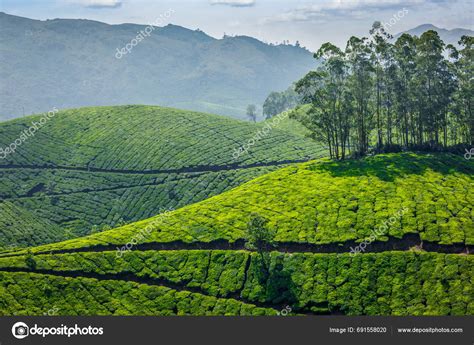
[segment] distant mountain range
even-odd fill
[[[312,53],[303,48],[289,45],[269,45],[250,37],[241,36],[216,39],[199,30],[195,31],[173,25],[157,28],[147,37],[143,37],[129,53],[122,54],[118,52],[134,39],[147,26],[131,24],[111,25],[95,21],[73,19],[33,20],[0,12],[0,120],[51,110],[54,106],[59,109],[98,105],[143,104],[161,105],[209,112],[243,118],[248,104],[262,104],[270,91],[283,90],[316,66]]]
[[[146,104],[167,106],[220,114],[244,119],[248,103],[261,105],[270,92],[283,90],[318,65],[311,52],[299,46],[285,45],[270,45],[253,38],[245,36],[214,38],[199,30],[190,30],[173,24],[157,28],[147,36],[141,34],[140,43],[137,36],[147,28],[143,25],[129,24],[113,25],[89,20],[75,19],[33,20],[0,12],[0,121],[29,114],[49,111],[55,107],[59,109],[103,105]],[[405,32],[418,36],[428,30],[437,30],[444,42],[456,44],[462,35],[473,35],[473,30],[461,29],[445,30],[430,24],[424,24]],[[123,50],[129,43],[137,43],[129,52]]]
[[[461,28],[457,28],[450,30],[437,27],[431,24],[424,24],[414,28],[398,34],[394,36],[394,40],[401,36],[402,33],[407,33],[411,35],[420,36],[425,32],[431,30],[437,31],[442,40],[447,44],[457,45],[458,42],[463,35],[474,36],[474,31],[467,29]]]

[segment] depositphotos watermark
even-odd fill
[[[120,49],[116,47],[116,51],[115,58],[120,59],[125,55],[131,52],[133,48],[152,34],[155,29],[164,23],[164,19],[169,19],[174,12],[174,9],[169,9],[158,17],[154,22],[147,26],[144,30],[140,30],[134,38],[128,43]]]
[[[474,148],[469,149],[471,150],[465,149],[466,153],[465,152],[464,157],[466,160],[470,160],[474,154]]]
[[[393,225],[396,221],[400,219],[409,209],[405,207],[400,209],[397,213],[384,222],[378,227],[371,231],[371,235],[363,240],[359,245],[354,248],[352,246],[350,251],[350,255],[353,256],[361,252],[365,252],[367,246],[373,242],[379,237],[387,233],[389,229],[389,226]]]
[[[388,33],[388,28],[392,27],[394,25],[398,22],[408,13],[408,9],[404,8],[403,9],[399,11],[395,14],[392,17],[388,22],[382,22],[381,24]]]
[[[94,327],[90,326],[86,327],[80,327],[76,324],[72,327],[67,326],[63,324],[58,327],[40,327],[36,324],[31,328],[23,322],[16,322],[12,327],[12,335],[17,339],[23,339],[29,336],[36,336],[36,335],[44,337],[52,335],[55,336],[67,336],[68,338],[72,336],[100,336],[104,334],[103,327]]]
[[[156,219],[149,224],[143,229],[138,232],[127,244],[121,247],[117,247],[116,257],[121,258],[126,251],[131,251],[134,246],[143,241],[149,236],[156,226],[163,222],[170,214],[170,213],[174,209],[170,208],[169,209],[165,209],[165,211],[159,214]]]
[[[292,310],[292,308],[288,305],[279,311],[277,313],[278,316],[287,316],[291,314]]]
[[[59,110],[54,106],[53,109],[43,116],[41,118],[38,122],[33,121],[30,127],[22,132],[19,137],[6,147],[4,148],[0,148],[0,159],[4,159],[10,154],[14,153],[18,147],[28,140],[28,138],[33,137],[38,129],[45,125],[48,121],[54,117]]]
[[[253,137],[247,141],[247,143],[235,149],[232,155],[233,159],[238,159],[242,155],[248,152],[249,148],[254,145],[260,140],[264,137],[268,136],[271,130],[278,126],[280,123],[280,121],[288,117],[291,111],[285,111],[276,116],[273,117],[271,121],[266,123],[264,127],[257,132]]]

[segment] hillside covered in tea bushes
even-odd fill
[[[182,250],[178,251],[133,251],[118,259],[115,252],[34,255],[35,269],[28,268],[24,256],[0,259],[0,292],[4,297],[0,302],[0,315],[43,315],[52,309],[58,315],[275,315],[289,306],[293,315],[304,314],[388,315],[472,315],[474,311],[472,276],[474,265],[473,255],[403,252],[392,252],[361,254],[353,257],[349,254],[270,253],[269,277],[262,278],[259,255],[243,251],[217,250]]]
[[[322,156],[325,150],[308,139],[279,129],[277,124],[251,146],[245,154],[235,155],[236,150],[253,138],[265,124],[253,124],[215,115],[151,106],[121,106],[84,108],[58,112],[13,152],[0,159],[0,198],[1,232],[0,246],[17,246],[36,245],[80,236],[140,220],[202,200],[230,189],[254,178],[288,164]],[[37,115],[0,123],[0,148],[5,149],[33,124],[39,122],[43,115]],[[35,220],[30,222],[33,213]]]
[[[52,308],[57,315],[277,315],[284,309],[292,309],[290,314],[399,315],[472,315],[474,311],[474,290],[472,281],[474,240],[473,207],[474,166],[472,162],[451,154],[422,154],[407,153],[380,155],[359,160],[336,162],[324,159],[289,166],[259,177],[227,192],[156,217],[78,239],[0,254],[0,291],[4,297],[0,303],[0,315],[42,315]],[[268,229],[275,232],[275,245],[264,252],[250,251],[245,245],[245,231],[250,214],[258,214],[268,219]],[[370,237],[373,229],[391,219],[387,231],[368,243],[364,251],[354,254],[350,249]],[[136,234],[148,230],[138,241]]]
[[[144,241],[151,243],[180,241],[188,243],[197,242],[210,242],[220,240],[231,242],[242,240],[250,214],[255,213],[269,219],[268,226],[276,232],[275,240],[280,243],[293,243],[319,245],[360,241],[370,236],[373,230],[393,217],[393,223],[376,239],[381,242],[413,235],[421,241],[443,245],[474,245],[474,193],[474,163],[459,156],[448,154],[420,154],[407,153],[378,155],[360,160],[337,162],[324,159],[289,166],[259,177],[229,191],[197,203],[172,211],[163,219],[159,216],[131,224],[109,231],[65,242],[34,248],[33,252],[80,248],[107,244],[124,245],[139,231],[151,224],[159,223]]]

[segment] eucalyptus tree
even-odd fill
[[[246,110],[246,114],[250,121],[256,122],[257,115],[256,106],[253,104],[249,104],[251,105],[248,105]]]
[[[451,140],[455,142],[459,141],[473,145],[474,141],[474,82],[473,78],[474,74],[474,37],[470,36],[462,36],[459,42],[460,49],[458,50],[453,46],[449,44],[448,48],[451,52],[450,56],[453,61],[452,68],[456,76],[457,84],[457,88],[454,94],[454,100],[451,106],[451,114],[455,125],[451,129]]]
[[[274,238],[276,233],[268,227],[268,219],[265,218],[256,213],[252,213],[249,220],[245,234],[245,246],[247,249],[256,251],[260,257],[262,266],[261,271],[265,279],[268,276],[270,263],[268,252],[275,244]]]
[[[293,85],[286,90],[282,92],[271,92],[264,102],[263,107],[263,113],[266,119],[268,119],[285,111],[294,108],[300,104],[300,100],[298,95],[295,91]]]
[[[418,144],[421,145],[426,142],[433,146],[438,146],[439,142],[439,134],[443,124],[444,112],[446,105],[447,99],[446,95],[449,91],[448,86],[444,83],[449,74],[446,61],[443,54],[445,45],[436,31],[430,30],[421,35],[417,42],[417,72],[416,76],[419,93],[418,102],[419,113],[418,122]]]
[[[394,44],[390,43],[391,37],[378,22],[374,22],[371,39],[350,37],[344,52],[330,43],[324,43],[314,56],[324,62],[318,70],[310,72],[296,84],[296,90],[301,96],[303,102],[311,105],[308,112],[298,115],[299,119],[311,132],[311,137],[327,144],[331,158],[344,159],[349,149],[351,154],[358,156],[367,154],[371,145],[375,145],[377,152],[407,148],[438,150],[459,143],[472,143],[474,136],[474,118],[473,114],[474,94],[473,78],[474,70],[474,37],[463,36],[459,43],[461,47],[459,51],[452,46],[448,46],[451,55],[447,58],[445,45],[436,31],[428,31],[418,37],[403,33]]]
[[[333,127],[333,140],[334,154],[337,159],[341,158],[344,159],[346,155],[346,151],[349,147],[350,125],[350,116],[352,112],[352,97],[347,87],[348,70],[345,53],[333,44],[324,43],[315,55],[316,58],[325,60],[323,67],[327,74],[326,86],[328,89],[329,103],[330,109],[329,109]]]
[[[398,38],[394,45],[394,58],[397,66],[395,94],[395,107],[400,119],[401,126],[402,140],[405,147],[408,147],[410,142],[415,140],[415,110],[414,101],[415,81],[416,63],[415,59],[416,55],[416,46],[414,37],[405,33]]]
[[[373,127],[373,115],[371,110],[372,100],[373,76],[374,69],[371,59],[371,50],[367,38],[359,38],[352,36],[348,41],[345,52],[350,73],[348,79],[348,87],[350,88],[354,98],[355,106],[354,112],[355,116],[355,137],[358,155],[363,155],[368,152],[369,142],[369,135]]]
[[[344,111],[347,106],[344,107],[346,82],[347,76],[347,68],[343,52],[337,47],[330,43],[324,43],[314,56],[315,58],[322,59],[324,62],[318,70],[310,72],[296,84],[296,90],[302,97],[304,102],[310,103],[311,107],[307,115],[299,120],[312,132],[313,139],[327,143],[331,157],[336,159],[345,158],[350,129],[348,112]]]
[[[377,135],[377,147],[380,151],[383,145],[383,123],[384,121],[382,112],[384,104],[387,110],[386,115],[387,143],[391,145],[391,135],[392,131],[391,124],[391,115],[389,111],[391,107],[391,95],[387,94],[390,90],[389,85],[390,82],[388,72],[389,70],[393,70],[392,45],[388,42],[393,37],[387,32],[379,21],[375,21],[370,32],[372,39],[370,42],[370,47],[372,51],[372,58],[374,66],[375,78],[375,91],[376,95],[375,100],[376,125]]]

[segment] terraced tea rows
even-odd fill
[[[8,244],[12,247],[20,246],[35,245],[66,239],[64,231],[55,224],[45,219],[37,217],[36,213],[31,212],[15,205],[7,201],[0,203],[0,235],[2,244]]]
[[[230,299],[221,299],[186,291],[178,291],[160,286],[153,286],[126,281],[112,280],[100,281],[96,279],[84,278],[68,278],[30,273],[10,273],[0,272],[0,290],[4,298],[0,302],[0,315],[78,315],[82,316],[95,315],[240,315],[275,315],[277,311],[267,308],[259,308],[253,305],[246,304]]]
[[[107,293],[111,293],[112,280],[117,288],[124,285],[123,281],[131,281],[151,287],[158,285],[174,290],[187,291],[186,302],[191,305],[204,300],[205,306],[198,304],[192,313],[200,315],[227,313],[222,307],[218,310],[213,309],[215,304],[229,305],[229,314],[239,315],[243,306],[257,305],[263,307],[252,312],[271,313],[289,306],[293,313],[367,315],[470,315],[474,313],[474,289],[471,281],[474,264],[474,257],[448,254],[403,252],[392,252],[351,256],[347,254],[284,254],[273,251],[268,257],[268,274],[263,273],[261,256],[243,251],[157,251],[131,252],[119,258],[114,252],[27,256],[0,260],[0,275],[4,294],[8,296],[0,308],[0,314],[16,312],[32,315],[39,313],[54,304],[62,315],[76,314],[65,300],[59,298],[58,285],[68,293],[73,285],[79,292],[72,296],[82,295],[84,289],[88,290],[84,300],[97,300],[85,309],[79,309],[78,314],[148,314],[152,311],[140,307],[142,296],[142,285],[124,288],[120,287],[120,301],[131,308],[123,310],[110,310]],[[156,293],[151,301],[145,300],[145,305],[153,304],[153,314],[162,313],[163,305],[170,303],[169,296]],[[52,282],[36,286],[27,296],[20,287],[26,287],[40,277]],[[185,302],[177,292],[172,303],[179,305]],[[173,314],[189,313],[188,309],[179,308],[169,312]],[[31,270],[44,275],[24,275]],[[94,285],[90,279],[97,279]]]
[[[117,106],[84,108],[59,112],[22,145],[17,150],[15,154],[9,154],[0,165],[54,166],[137,171],[179,169],[198,166],[225,166],[231,164],[244,165],[268,163],[285,160],[293,161],[313,157],[322,152],[321,148],[312,142],[274,128],[266,135],[262,135],[254,149],[235,159],[232,155],[233,151],[255,135],[264,126],[233,120],[222,116],[151,106]],[[40,121],[40,115],[4,122],[0,125],[0,147],[6,147],[34,122]]]
[[[474,166],[472,162],[453,155],[389,154],[349,162],[332,162],[325,159],[282,168],[255,179],[229,191],[156,217],[140,221],[108,231],[64,242],[0,253],[0,289],[6,297],[0,304],[0,314],[39,315],[54,307],[60,315],[162,315],[250,315],[275,314],[288,307],[294,314],[405,315],[474,315],[473,255],[474,222],[472,193]],[[276,232],[274,251],[252,252],[244,249],[245,233],[249,217],[254,212],[269,219],[268,226]],[[349,253],[350,248],[365,241],[365,247],[357,254]],[[373,231],[386,222],[387,228],[375,235]],[[148,173],[141,181],[156,177]],[[99,172],[95,186],[101,185]],[[69,178],[74,179],[74,172],[68,172]]]
[[[175,210],[157,224],[153,218],[128,225],[109,231],[72,241],[38,247],[34,251],[64,250],[99,245],[106,243],[119,246],[126,244],[142,229],[149,225],[153,230],[142,243],[183,241],[188,243],[221,240],[232,242],[242,239],[247,225],[249,214],[256,213],[269,219],[269,227],[276,231],[276,241],[280,243],[335,244],[368,239],[377,230],[375,241],[383,241],[418,233],[422,241],[444,245],[459,244],[470,246],[474,245],[474,194],[473,163],[455,155],[390,154],[367,158],[366,160],[337,163],[323,160],[287,167],[260,177],[232,190],[201,202]]]
[[[87,235],[92,229],[102,230],[104,225],[111,227],[124,223],[129,223],[143,219],[202,200],[237,186],[255,177],[277,168],[276,166],[203,173],[163,174],[131,174],[85,173],[73,171],[53,170],[30,171],[22,170],[14,174],[5,168],[3,182],[6,187],[2,199],[15,207],[5,218],[12,221],[23,217],[21,212],[33,210],[34,216],[47,222],[49,226],[63,229],[61,233],[52,233],[58,236],[51,236],[51,241],[29,243],[38,244],[66,239],[64,232],[69,233],[69,238]],[[21,237],[12,237],[7,243],[11,245],[29,244],[21,241]],[[0,229],[6,236],[12,230],[6,225]],[[45,229],[37,225],[39,232],[50,232]]]
[[[12,204],[0,230],[10,241],[0,240],[0,246],[17,246],[34,245],[82,236],[94,232],[147,218],[170,209],[174,209],[206,199],[289,163],[321,156],[324,150],[302,137],[274,129],[260,140],[248,153],[235,158],[231,153],[254,136],[261,126],[212,115],[158,107],[134,106],[88,108],[59,112],[31,137],[0,161],[0,200]],[[14,240],[8,233],[16,231],[10,225],[25,213],[33,213],[39,220],[34,232],[50,232],[45,224],[64,230],[41,235],[29,242],[26,236]],[[6,147],[34,122],[39,122],[40,115],[0,123],[0,148]]]

